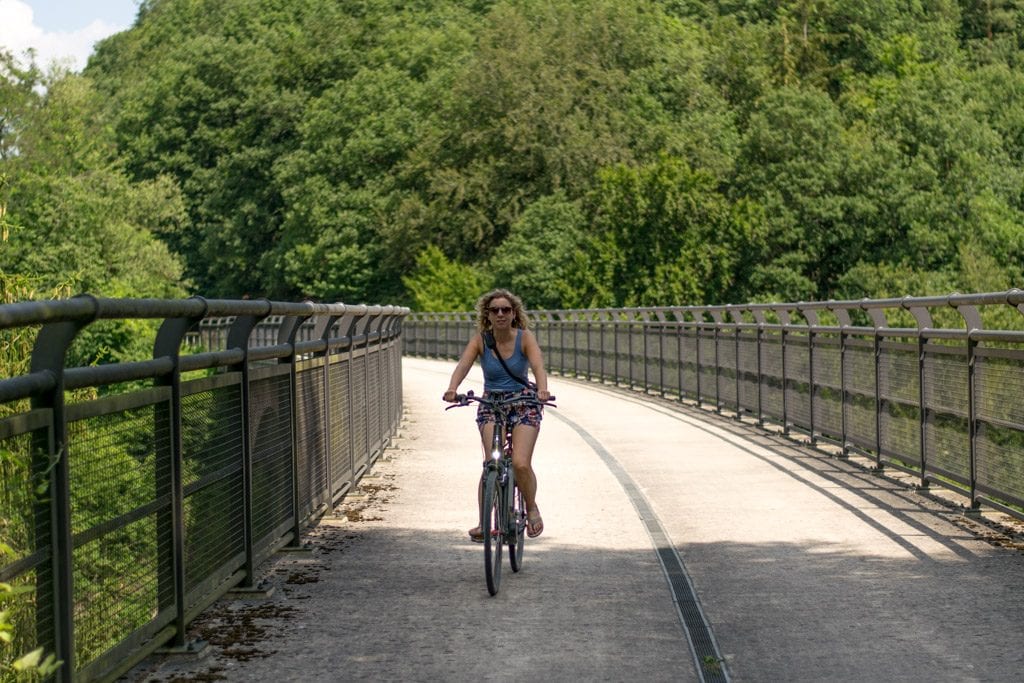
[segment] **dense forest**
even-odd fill
[[[422,310],[464,309],[485,286],[509,285],[535,308],[708,303],[918,295],[999,290],[1022,284],[1024,253],[1024,0],[500,0],[143,0],[134,27],[100,42],[83,74],[41,70],[28,55],[0,54],[0,277],[7,299],[60,291],[86,291],[107,296],[209,296],[403,303]]]

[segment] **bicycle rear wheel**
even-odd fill
[[[497,593],[500,585],[502,550],[504,542],[504,522],[502,510],[502,497],[498,482],[498,470],[489,470],[486,476],[482,498],[481,519],[481,529],[484,535],[484,549],[485,575],[488,591],[492,596]]]
[[[509,558],[511,567],[514,572],[521,571],[525,537],[526,517],[526,512],[522,494],[519,488],[515,483],[513,478],[509,507],[508,526],[510,534],[508,538]]]

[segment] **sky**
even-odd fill
[[[80,71],[85,65],[96,42],[112,34],[125,30],[131,26],[136,16],[139,0],[0,0],[0,47],[21,58],[27,48],[36,48],[36,63],[46,68],[55,60],[67,65],[75,71]]]

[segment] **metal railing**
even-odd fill
[[[734,305],[538,311],[529,312],[550,372],[620,385],[727,412],[809,435],[812,444],[822,440],[838,444],[844,456],[853,450],[873,458],[875,467],[892,467],[916,475],[923,487],[934,483],[963,495],[972,509],[984,504],[1024,518],[1024,332],[1012,328],[1024,322],[1024,291],[1005,292],[925,298]],[[472,313],[411,314],[403,323],[406,354],[456,359],[476,327]]]
[[[41,647],[64,661],[57,678],[80,681],[113,678],[162,645],[184,646],[186,624],[231,588],[253,586],[255,567],[279,548],[299,545],[301,529],[354,486],[395,433],[401,416],[401,323],[407,308],[240,300],[126,300],[83,297],[59,301],[31,302],[0,306],[0,330],[35,335],[29,372],[0,380],[0,534],[9,551],[0,555],[0,582],[31,587],[30,597],[7,607],[15,624],[14,642],[4,647],[13,656]],[[159,322],[150,359],[89,367],[64,367],[68,348],[93,321],[147,319]]]

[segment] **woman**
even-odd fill
[[[443,399],[448,402],[455,402],[458,388],[476,360],[480,358],[485,380],[484,397],[526,392],[526,386],[510,377],[509,370],[525,380],[527,365],[532,372],[537,385],[536,392],[540,402],[550,398],[541,350],[533,334],[528,329],[529,322],[520,299],[506,290],[497,289],[483,295],[476,304],[478,333],[469,340],[452,375]],[[512,426],[513,466],[516,481],[523,495],[527,511],[528,536],[537,538],[545,527],[536,502],[537,481],[532,466],[532,457],[542,417],[542,408],[529,404],[515,404],[509,417]],[[493,413],[489,407],[480,403],[477,416],[485,458],[492,439],[495,422]],[[482,542],[483,534],[479,526],[469,530],[471,540]],[[486,347],[483,336],[487,331],[493,334],[495,346],[493,350]],[[500,353],[508,369],[504,368],[494,353]]]

